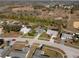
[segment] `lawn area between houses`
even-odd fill
[[[34,38],[37,34],[35,30],[33,30],[29,32],[28,33],[23,35],[22,37],[25,38]]]
[[[49,41],[51,37],[50,35],[46,34],[46,32],[43,32],[45,33],[41,33],[43,34],[39,36],[41,37],[37,38],[40,40],[44,40]]]

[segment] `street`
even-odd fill
[[[79,56],[79,49],[73,48],[74,47],[70,47],[60,44],[53,42],[55,43],[53,43],[49,41],[40,40],[36,39],[38,40],[34,39],[36,40],[33,39],[25,38],[14,38],[18,40],[16,41],[26,41],[27,40],[31,46],[34,42],[35,43],[43,44],[47,45],[58,48],[62,50],[66,53],[67,57],[71,58]],[[8,40],[9,39],[14,39],[12,38],[3,38]]]

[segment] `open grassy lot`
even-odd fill
[[[49,41],[51,37],[52,36],[50,36],[44,32],[44,34],[43,32],[41,36],[40,34],[40,37],[37,39],[41,40],[44,40]]]

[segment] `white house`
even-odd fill
[[[72,34],[62,33],[61,38],[63,40],[73,39],[73,35]]]
[[[58,31],[48,29],[47,31],[47,35],[48,34],[54,37],[57,37],[58,33]]]
[[[28,28],[24,25],[22,25],[22,27],[20,31],[21,32],[24,34],[28,33],[31,29],[32,28]]]
[[[35,28],[36,32],[39,33],[45,32],[46,31],[42,28],[41,27],[40,25],[39,27]]]
[[[58,34],[58,31],[48,29],[47,32],[47,34],[51,36],[50,41],[50,43],[54,43],[54,38],[56,38]]]

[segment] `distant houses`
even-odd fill
[[[7,24],[10,25],[10,28],[12,27],[12,29],[15,28],[14,30],[17,30],[18,28],[20,28],[20,31],[19,32],[23,34],[26,34],[32,30],[34,29],[31,29],[31,27],[28,28],[28,26],[22,24],[21,22],[18,21],[3,21],[1,22],[2,25],[4,23],[6,22]],[[59,34],[58,27],[55,26],[55,27],[51,26],[50,27],[44,29],[44,28],[39,26],[39,27],[35,28],[36,33],[42,33],[42,32],[46,32],[46,34],[47,34],[52,37],[52,40],[53,38],[57,38],[58,35]],[[60,38],[61,40],[69,40],[75,38],[75,39],[79,39],[79,35],[75,33],[74,33],[74,35],[65,32],[61,33],[61,37]],[[0,36],[3,33],[3,27],[2,26],[0,26]],[[74,27],[79,28],[78,24],[79,25],[78,22],[76,22],[74,23]],[[18,26],[21,26],[21,28],[19,27]],[[17,26],[17,25],[19,25]],[[59,18],[60,19],[60,18]],[[6,24],[5,25],[6,25]],[[13,26],[13,27],[12,26]],[[17,27],[17,28],[16,27]],[[11,30],[11,29],[10,29]],[[4,34],[5,34],[5,33]]]

